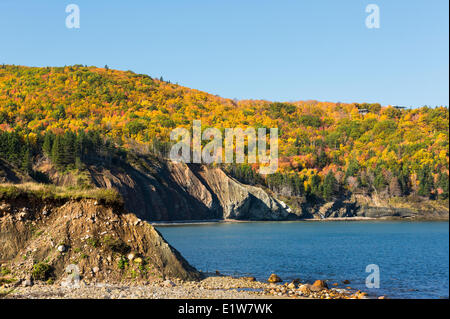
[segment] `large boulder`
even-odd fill
[[[268,277],[268,282],[271,283],[275,283],[282,282],[282,280],[279,276],[275,274],[271,274],[269,278]]]
[[[319,288],[324,289],[328,288],[328,286],[326,282],[322,280],[316,280],[313,284],[314,287],[318,287]]]

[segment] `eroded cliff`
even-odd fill
[[[200,273],[195,269],[172,247],[164,239],[153,227],[120,207],[105,205],[94,199],[70,200],[45,199],[23,194],[13,199],[4,199],[0,201],[0,262],[3,268],[11,269],[18,278],[32,274],[41,278],[59,280],[65,276],[67,266],[75,265],[78,269],[80,276],[87,281],[101,281],[106,280],[116,282],[127,280],[133,281],[158,279],[166,277],[187,280],[196,280],[201,277]]]
[[[45,158],[35,164],[34,169],[49,177],[52,184],[70,187],[82,187],[115,188],[123,196],[125,208],[140,218],[149,221],[167,221],[220,220],[232,219],[241,220],[272,220],[342,218],[361,217],[380,218],[449,219],[448,203],[416,197],[401,198],[391,197],[355,195],[350,196],[343,194],[341,198],[328,202],[300,197],[285,197],[274,194],[265,188],[243,184],[225,173],[220,167],[197,164],[187,164],[170,162],[145,155],[136,155],[120,165],[110,165],[96,161],[95,164],[85,165],[82,170],[75,170],[62,172],[58,170]],[[13,174],[13,169],[4,174],[4,180],[15,183],[24,181],[24,177]]]
[[[279,220],[285,220],[290,214],[288,207],[262,189],[257,187],[243,184],[230,177],[219,168],[201,165],[156,161],[141,157],[139,162],[127,167],[87,166],[84,177],[89,183],[97,187],[117,189],[123,196],[127,210],[134,213],[140,218],[150,221],[198,220],[217,219]],[[51,177],[53,183],[60,185],[71,186],[75,184],[77,180],[72,174],[60,174],[50,164],[42,163],[39,168]]]

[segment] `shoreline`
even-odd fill
[[[139,283],[128,283],[86,282],[82,279],[77,287],[70,287],[59,284],[47,284],[39,282],[30,286],[22,286],[20,282],[7,288],[10,290],[3,295],[0,294],[0,298],[11,299],[139,299],[235,299],[375,299],[379,297],[365,293],[350,287],[340,288],[335,284],[330,283],[330,288],[319,279],[313,284],[296,282],[286,283],[270,283],[256,280],[252,277],[237,277],[217,275],[209,276],[198,282],[170,279]]]
[[[223,219],[188,220],[164,221],[146,221],[150,224],[155,227],[179,226],[196,225],[228,224],[241,223],[284,223],[317,222],[351,221],[394,221],[417,222],[449,222],[449,218],[411,218],[405,217],[405,218],[390,216],[384,217],[334,217],[318,219],[306,219],[284,220],[245,220]]]
[[[318,279],[322,282],[328,282],[329,288],[318,287],[311,283],[287,282],[276,284],[257,280],[252,276],[253,280],[220,275],[203,279],[199,282],[177,281],[165,275],[160,276],[167,280],[151,281],[154,279],[136,280],[131,282],[121,281],[111,282],[101,281],[115,278],[107,271],[113,270],[113,274],[123,275],[116,261],[101,259],[96,246],[84,241],[71,244],[73,248],[63,254],[58,248],[54,255],[81,258],[86,263],[84,275],[86,281],[79,290],[65,287],[58,284],[47,284],[39,281],[31,287],[27,286],[23,260],[17,259],[11,275],[6,275],[0,283],[0,298],[112,298],[157,298],[215,298],[219,299],[246,298],[272,298],[357,299],[377,298],[348,287],[336,282]],[[135,237],[137,232],[142,237],[151,229],[133,214],[124,214],[108,206],[104,207],[94,199],[71,200],[63,204],[56,202],[51,206],[49,202],[42,206],[30,205],[30,201],[24,202],[10,202],[16,209],[7,208],[7,214],[15,217],[14,225],[36,222],[35,236],[29,238],[32,244],[28,244],[26,250],[37,247],[47,248],[47,239],[53,239],[60,242],[68,236],[68,230],[62,227],[59,233],[55,231],[59,225],[64,225],[69,218],[73,226],[82,225],[85,232],[85,225],[105,235],[108,231],[113,233],[112,221],[129,232]],[[276,221],[221,219],[165,221],[149,222],[154,227],[174,226],[246,223],[284,223],[350,221],[406,221],[410,222],[431,221],[430,219],[380,217],[376,218],[356,216],[357,217],[340,217],[317,219],[300,219]],[[129,270],[134,271],[137,266],[130,262]],[[85,234],[76,229],[69,234]],[[147,255],[146,251],[140,252],[139,248],[134,248],[137,253]],[[159,238],[160,234],[154,230],[151,234]],[[107,242],[102,242],[101,246],[103,250],[110,246],[102,246]],[[28,264],[34,263],[34,259],[28,258]],[[19,277],[12,275],[17,268]],[[83,211],[82,215],[74,214],[78,211]],[[81,248],[85,251],[88,258],[80,256],[85,254]],[[131,261],[136,258],[125,256]],[[47,217],[49,209],[51,213]]]

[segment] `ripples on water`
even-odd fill
[[[273,222],[225,223],[194,225],[161,226],[157,227],[170,244],[180,251],[185,258],[197,269],[208,272],[219,270],[222,274],[242,276],[254,276],[259,280],[266,280],[271,273],[277,273],[283,280],[288,281],[298,278],[304,281],[311,282],[317,279],[327,279],[330,283],[339,282],[341,287],[348,286],[377,295],[385,295],[392,298],[449,298],[449,222],[355,222],[335,222]],[[365,271],[367,264],[377,264],[380,268],[380,289],[369,289],[365,287],[365,280],[368,275]],[[341,285],[342,280],[350,280],[351,285]]]

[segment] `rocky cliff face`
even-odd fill
[[[284,220],[290,215],[289,208],[260,188],[243,184],[226,175],[220,168],[213,168],[203,165],[187,165],[182,163],[162,162],[141,158],[141,162],[133,166],[123,168],[91,166],[87,167],[88,179],[95,186],[105,188],[116,188],[123,195],[126,208],[141,218],[150,221],[200,220],[215,219],[279,220]],[[49,165],[41,165],[40,169],[49,174],[53,182],[60,185],[72,186],[76,179],[69,174],[63,175],[58,173]]]
[[[243,184],[231,178],[227,175],[219,168],[211,168],[202,165],[194,166],[188,166],[184,164],[176,164],[170,163],[170,170],[172,175],[187,191],[192,196],[201,202],[205,203],[208,208],[224,219],[270,220],[283,220],[287,218],[289,214],[288,208],[275,198],[268,195],[265,191],[260,188]]]
[[[88,281],[101,281],[106,280],[116,282],[127,280],[132,281],[158,279],[164,277],[179,278],[185,280],[198,280],[201,276],[174,248],[170,246],[152,226],[119,207],[104,206],[96,201],[87,199],[77,201],[73,200],[67,201],[44,200],[30,196],[0,201],[0,264],[14,272],[17,276],[31,274],[38,264],[43,269],[48,268],[47,277],[58,280],[64,277],[67,265],[76,265],[82,278]]]
[[[215,220],[220,219],[255,220],[283,220],[290,219],[360,217],[382,218],[387,217],[442,219],[448,219],[449,211],[446,205],[425,199],[393,198],[380,198],[376,195],[371,197],[359,195],[326,203],[309,202],[304,198],[281,198],[294,205],[289,207],[273,195],[258,187],[242,184],[224,173],[220,168],[200,165],[167,162],[139,155],[123,165],[108,165],[104,164],[88,165],[82,173],[60,173],[47,161],[43,160],[36,164],[34,169],[47,174],[55,185],[73,186],[82,183],[101,188],[115,188],[121,193],[125,201],[125,208],[140,218],[149,221]],[[0,162],[0,170],[4,170],[3,179],[14,183],[24,181],[25,177],[13,174],[12,170]]]
[[[443,203],[429,200],[422,198],[383,198],[376,195],[371,196],[359,195],[354,195],[349,198],[341,199],[325,203],[318,203],[314,204],[306,202],[299,204],[294,210],[300,218],[313,218],[317,219],[362,217],[373,218],[392,218],[419,219],[448,220],[449,216],[449,208]]]
[[[445,203],[428,200],[425,198],[416,197],[402,198],[381,198],[376,195],[371,196],[353,195],[352,200],[355,204],[356,209],[354,213],[357,216],[361,216],[375,218],[382,218],[393,217],[419,219],[444,219],[448,220],[449,216],[448,200],[446,206]]]

